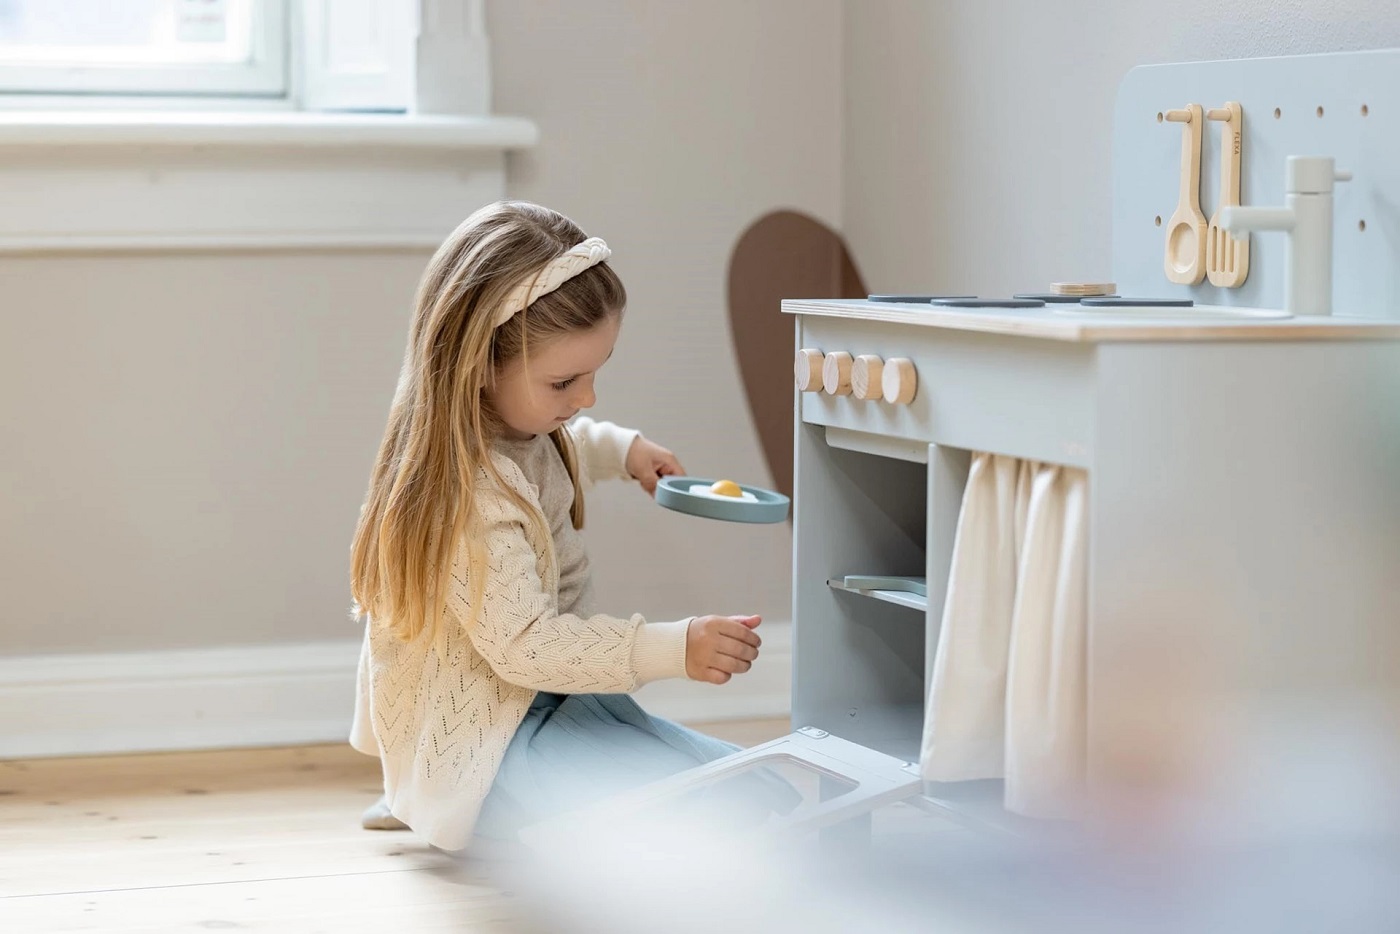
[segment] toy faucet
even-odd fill
[[[1282,207],[1229,206],[1221,209],[1220,226],[1237,237],[1250,231],[1286,231],[1284,307],[1287,312],[1296,315],[1330,315],[1332,302],[1333,223],[1333,182],[1351,180],[1351,173],[1336,171],[1333,157],[1294,156],[1286,157],[1286,205]]]

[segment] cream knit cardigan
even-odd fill
[[[538,690],[562,693],[623,693],[660,678],[684,677],[687,620],[648,624],[639,614],[624,618],[596,614],[586,619],[558,613],[558,572],[549,535],[540,536],[524,512],[481,471],[475,493],[487,559],[484,603],[473,627],[465,627],[471,595],[465,542],[456,550],[442,623],[445,635],[437,647],[427,631],[407,643],[370,621],[367,625],[359,665],[356,709],[350,739],[353,748],[381,759],[386,797],[391,813],[432,844],[451,851],[467,847],[480,808],[508,745]],[[581,417],[570,424],[587,481],[626,477],[625,454],[638,433]],[[491,459],[505,481],[538,509],[538,493],[513,460],[493,451]]]

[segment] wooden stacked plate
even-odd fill
[[[1113,294],[1116,288],[1115,283],[1063,282],[1051,283],[1051,292],[1060,296],[1089,297],[1105,296]]]

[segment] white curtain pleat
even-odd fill
[[[1088,483],[1085,471],[979,452],[973,456],[956,535],[923,732],[920,773],[930,781],[953,781],[1005,777],[1007,809],[1034,817],[1065,817],[1073,815],[1084,782]]]
[[[1011,633],[1006,706],[1005,808],[1013,812],[1036,818],[1070,818],[1076,816],[1085,776],[1087,577],[1087,476],[1083,470],[1042,464],[1034,474]]]
[[[1002,777],[1004,768],[1004,728],[1008,652],[1014,607],[1020,535],[1025,525],[1018,504],[1022,488],[1029,489],[1020,463],[1014,459],[977,452],[972,460],[956,535],[949,583],[930,688],[921,752],[921,771],[926,780],[949,781]]]

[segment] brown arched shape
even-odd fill
[[[818,220],[793,211],[778,211],[762,216],[742,233],[734,248],[728,270],[728,298],[731,334],[749,407],[777,491],[793,496],[793,393],[794,319],[781,313],[780,304],[784,298],[864,298],[867,290],[841,236]]]

